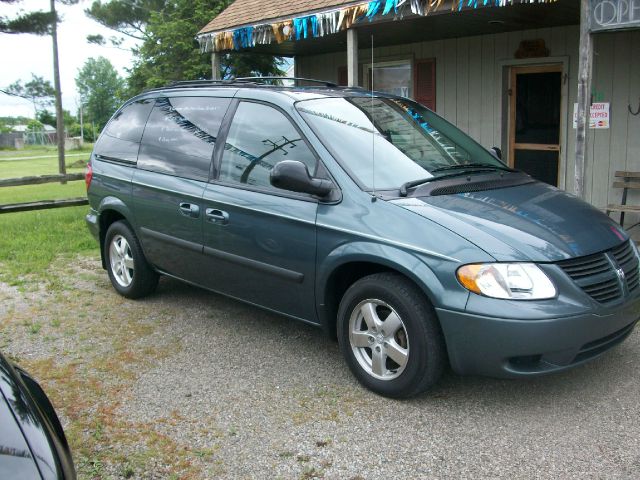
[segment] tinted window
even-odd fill
[[[183,177],[202,180],[207,180],[215,142],[222,121],[231,99],[204,97],[178,97],[158,99],[145,128],[137,167]]]
[[[298,132],[284,114],[274,108],[261,104],[246,102],[241,102],[238,107],[229,131],[222,160],[219,178],[223,180],[271,188],[269,177],[270,171],[275,164],[283,160],[298,160],[307,165],[310,173],[314,174],[316,167],[316,158]]]
[[[150,110],[153,104],[153,100],[144,100],[132,103],[126,106],[115,115],[108,124],[104,133],[112,137],[122,140],[126,140],[135,142],[139,142]]]
[[[136,162],[140,140],[146,120],[153,105],[153,100],[142,100],[127,105],[112,118],[101,135],[94,149],[96,154],[115,160],[121,160],[129,162]]]

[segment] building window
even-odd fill
[[[412,64],[411,60],[402,60],[398,61],[373,63],[373,70],[371,64],[365,65],[366,77],[368,82],[366,87],[374,90],[405,97],[413,97]],[[373,84],[372,81],[372,69],[373,71]]]

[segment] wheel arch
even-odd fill
[[[339,248],[328,257],[329,263],[319,271],[316,294],[318,309],[318,316],[324,331],[331,337],[336,337],[337,312],[339,304],[346,290],[356,281],[371,274],[385,272],[396,273],[403,276],[416,285],[425,296],[434,306],[438,304],[437,299],[439,293],[445,290],[434,273],[423,261],[413,254],[393,247],[363,242],[365,244],[350,244]],[[337,260],[331,263],[332,258]]]
[[[102,267],[106,269],[105,242],[106,233],[111,224],[120,220],[125,220],[133,227],[131,220],[132,214],[130,210],[122,200],[116,197],[105,197],[101,202],[98,209],[99,239]]]

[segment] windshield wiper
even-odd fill
[[[400,196],[406,197],[408,193],[408,189],[433,181],[444,179],[446,178],[459,176],[464,175],[464,171],[451,174],[447,175],[434,176],[432,177],[408,181],[401,185],[400,190]]]
[[[433,170],[429,173],[433,173],[443,171],[463,169],[484,169],[501,170],[513,172],[514,170],[508,167],[499,165],[495,165],[483,163],[471,163],[467,164],[459,164],[440,167]]]

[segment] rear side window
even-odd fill
[[[96,154],[112,160],[135,163],[137,158],[139,146],[146,120],[153,105],[153,100],[146,99],[134,102],[124,107],[113,117],[104,130],[97,143],[94,150]]]
[[[261,104],[241,101],[236,112],[227,137],[219,175],[219,180],[272,188],[269,178],[271,170],[275,164],[283,160],[296,160],[305,164],[312,176],[316,170],[317,162],[316,158],[298,131],[284,114],[274,108]]]
[[[224,116],[231,100],[226,98],[199,97],[158,98],[144,130],[138,161],[138,168],[198,180],[207,180],[216,139]]]

